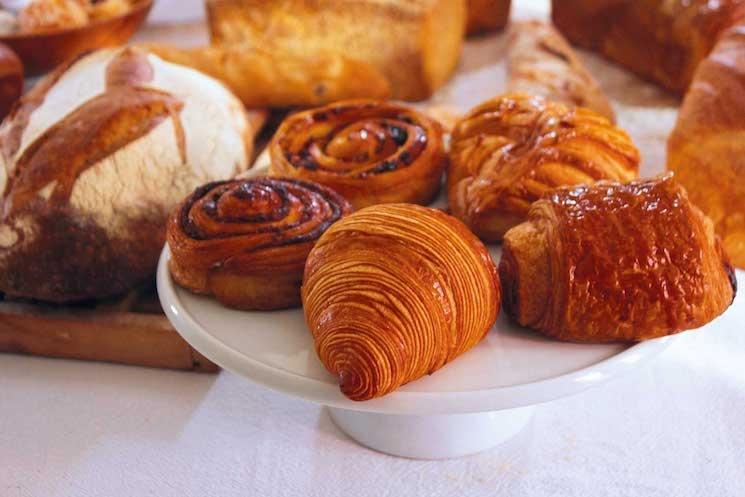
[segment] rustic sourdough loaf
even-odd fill
[[[228,178],[248,168],[256,125],[237,99],[218,82],[191,69],[167,63],[154,56],[132,49],[98,51],[59,68],[36,85],[0,126],[0,189],[3,193],[0,217],[0,290],[9,295],[61,302],[107,297],[123,292],[153,275],[164,239],[167,214],[186,194],[207,181]]]

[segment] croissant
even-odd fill
[[[602,179],[625,181],[633,179],[638,174],[639,154],[628,135],[599,114],[584,108],[573,108],[538,97],[521,94],[508,94],[489,101],[470,111],[456,126],[452,135],[447,189],[450,208],[453,214],[464,222],[484,241],[500,241],[507,230],[525,220],[530,206],[546,192],[559,186],[593,182]]]
[[[497,30],[503,28],[507,23],[509,19],[511,0],[467,0],[468,9],[467,26],[466,31],[468,35]]]
[[[483,244],[460,222],[440,211],[410,204],[388,204],[369,207],[338,221],[322,236],[308,257],[302,290],[302,299],[307,323],[313,336],[318,357],[327,369],[338,378],[342,393],[353,400],[366,400],[384,395],[407,383],[437,370],[478,343],[495,323],[500,305],[500,288],[495,266]]]
[[[736,266],[745,268],[745,158],[745,74],[742,69],[745,65],[745,27],[739,26],[726,32],[716,46],[710,56],[700,64],[691,87],[682,104],[677,123],[668,143],[668,168],[675,172],[676,178],[688,190],[691,200],[713,220],[717,233],[721,236],[724,246]]]
[[[283,122],[274,136],[269,148],[271,159],[270,174],[311,180],[328,186],[344,196],[357,209],[375,204],[400,202],[428,204],[439,190],[447,159],[443,143],[443,130],[441,125],[433,119],[415,110],[397,104],[368,100],[355,100],[342,102],[292,115]]]
[[[270,107],[313,106],[348,98],[387,98],[390,94],[390,86],[386,78],[372,65],[326,50],[297,50],[287,47],[280,49],[275,47],[243,44],[238,43],[187,49],[158,44],[145,44],[143,48],[170,62],[191,67],[220,80],[233,91],[247,107]]]
[[[745,16],[745,2],[737,0],[552,0],[552,19],[556,26],[572,43],[599,52],[611,60],[617,62],[642,77],[653,81],[678,94],[684,93],[691,81],[696,67],[711,50],[721,32]]]
[[[632,342],[659,337],[702,326],[726,310],[733,301],[736,289],[734,273],[709,220],[690,202],[684,189],[668,176],[623,184],[610,182],[557,189],[533,205],[527,221],[506,232],[499,269],[504,293],[505,311],[520,324],[536,329],[554,338],[577,342]]]
[[[561,34],[550,24],[538,21],[511,23],[508,38],[508,91],[539,95],[571,106],[586,107],[591,109],[613,121],[615,117],[610,103],[595,80]]]
[[[170,272],[178,284],[196,293],[215,296],[224,305],[234,308],[268,310],[297,306],[300,301],[300,288],[305,261],[314,243],[330,225],[352,210],[348,202],[331,190],[320,185],[291,179],[254,178],[210,183],[199,188],[186,198],[168,221],[167,239],[172,255],[169,265]]]

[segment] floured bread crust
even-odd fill
[[[232,177],[248,168],[255,132],[240,102],[218,82],[193,70],[165,62],[156,57],[133,49],[101,50],[70,64],[38,84],[0,129],[0,189],[3,193],[0,223],[0,290],[8,294],[52,301],[67,301],[105,297],[122,292],[152,276],[164,238],[166,217],[172,208],[195,187],[206,182]]]

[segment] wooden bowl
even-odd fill
[[[107,19],[93,21],[84,26],[72,28],[47,30],[31,33],[17,33],[0,36],[0,42],[5,43],[20,57],[23,62],[26,76],[32,76],[47,72],[59,64],[82,53],[99,48],[117,46],[125,43],[134,34],[144,21],[152,8],[153,0],[137,0],[127,13]]]

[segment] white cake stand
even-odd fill
[[[335,423],[352,438],[370,448],[397,456],[428,459],[456,457],[478,452],[502,443],[519,432],[531,419],[535,405],[577,393],[624,373],[636,370],[664,349],[671,339],[659,339],[635,345],[579,345],[556,342],[512,325],[502,315],[487,337],[476,347],[432,375],[413,382],[382,398],[364,402],[352,402],[340,393],[335,378],[324,369],[317,357],[300,309],[270,312],[245,312],[227,309],[212,299],[194,295],[174,285],[167,269],[170,252],[166,247],[161,257],[158,272],[158,292],[165,313],[181,335],[204,355],[224,368],[264,386],[327,406]]]

